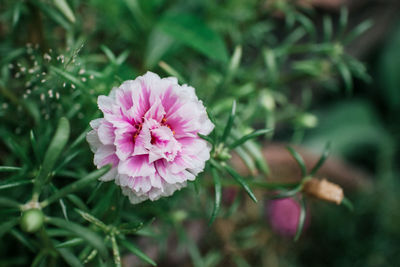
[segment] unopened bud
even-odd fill
[[[301,115],[297,118],[297,123],[306,128],[313,128],[317,126],[318,122],[318,120],[316,116],[312,114],[308,113],[305,113]]]
[[[44,220],[44,216],[41,210],[37,209],[33,208],[35,209],[30,209],[23,212],[21,218],[20,225],[22,230],[29,233],[33,233],[37,231],[42,227]]]
[[[260,100],[262,105],[265,109],[270,111],[274,110],[275,106],[275,102],[274,98],[271,94],[271,93],[266,90],[263,90],[260,95]]]
[[[312,178],[304,184],[304,186],[303,191],[306,193],[315,197],[326,201],[335,203],[339,205],[342,201],[344,196],[342,188],[336,184],[330,182],[325,179],[320,180],[315,178]]]

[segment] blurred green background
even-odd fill
[[[298,243],[270,232],[266,218],[238,226],[237,232],[226,239],[207,234],[199,238],[201,259],[190,251],[193,262],[184,257],[180,264],[190,266],[234,264],[240,266],[400,266],[400,153],[400,9],[398,1],[295,1],[273,0],[260,1],[248,0],[205,1],[128,0],[114,1],[98,0],[82,1],[2,0],[0,4],[0,47],[1,87],[0,132],[2,139],[0,157],[2,163],[11,165],[20,161],[9,142],[9,137],[22,146],[27,146],[29,131],[34,126],[37,132],[49,139],[49,125],[55,125],[57,116],[66,115],[75,122],[72,131],[74,137],[87,128],[88,122],[97,115],[94,95],[107,94],[113,86],[151,70],[163,76],[173,75],[196,88],[198,95],[217,116],[225,117],[234,98],[242,105],[238,108],[244,132],[250,127],[270,126],[276,129],[273,137],[264,143],[266,147],[275,143],[294,143],[305,149],[319,153],[327,141],[332,141],[333,156],[364,172],[363,181],[370,185],[345,188],[345,193],[355,206],[353,213],[332,204],[312,201],[310,205],[311,224]],[[53,75],[41,86],[41,78],[17,73],[17,62],[29,65],[29,53],[25,50],[39,44],[35,54],[50,53],[54,62],[57,56],[74,54],[80,48],[76,65],[71,66],[67,74],[53,69]],[[48,104],[29,105],[50,89],[61,86],[65,81],[71,92],[60,88],[61,106],[56,107]],[[6,257],[20,253],[1,241],[0,262],[7,262]],[[83,161],[75,164],[78,171],[91,166],[90,154],[86,151]],[[166,256],[155,256],[160,266],[172,265],[167,252]],[[15,104],[14,96],[26,104],[27,112],[14,112],[20,104]],[[317,119],[317,125],[314,116],[310,126],[301,119],[303,114],[313,114]],[[346,5],[350,18],[345,22],[340,9]],[[28,93],[26,82],[31,82],[39,88]],[[73,89],[83,83],[85,89],[74,93]],[[44,58],[42,71],[51,71]],[[233,242],[234,250],[226,249],[226,242]],[[238,220],[234,212],[226,222]],[[42,123],[44,114],[49,114],[48,122]],[[365,62],[366,70],[357,60]],[[262,241],[253,241],[263,235]]]

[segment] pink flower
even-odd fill
[[[207,142],[198,137],[198,133],[207,135],[213,130],[214,126],[208,118],[206,111],[201,101],[197,98],[194,88],[186,85],[179,85],[176,78],[171,77],[162,79],[156,74],[148,72],[143,76],[125,82],[118,88],[114,88],[108,96],[98,96],[98,105],[105,117],[93,120],[90,124],[93,129],[87,135],[87,139],[94,154],[94,164],[99,168],[108,164],[112,164],[112,169],[99,180],[106,181],[114,180],[122,189],[123,194],[127,195],[133,204],[149,199],[153,201],[163,196],[169,196],[186,185],[187,180],[193,181],[198,174],[203,171],[206,162],[210,156],[210,147]]]
[[[297,230],[300,214],[300,205],[294,199],[290,198],[281,198],[283,199],[272,200],[268,202],[268,215],[271,227],[274,231],[281,235],[290,237],[295,235]],[[309,223],[309,216],[306,215],[306,219],[304,229],[306,229]]]

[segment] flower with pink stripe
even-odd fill
[[[198,133],[207,135],[213,130],[214,126],[209,119],[201,100],[197,98],[194,88],[186,85],[179,85],[176,78],[171,77],[162,79],[156,74],[149,72],[133,80],[126,81],[118,88],[114,88],[108,96],[98,96],[98,105],[105,117],[93,120],[90,124],[93,129],[87,135],[87,140],[94,154],[94,164],[99,168],[108,164],[112,164],[112,169],[101,178],[102,181],[114,180],[122,189],[123,194],[127,195],[133,204],[149,199],[153,201],[163,196],[169,196],[186,185],[187,180],[193,181],[198,174],[203,171],[206,162],[210,156],[210,147],[207,142],[198,137]]]

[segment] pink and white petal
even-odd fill
[[[159,160],[154,163],[155,166],[158,174],[168,183],[173,184],[177,182],[177,178],[175,174],[171,173],[169,169],[169,164],[166,160],[162,159],[163,160]]]
[[[126,110],[128,110],[133,106],[132,95],[132,91],[137,88],[135,88],[135,84],[140,84],[132,80],[131,80],[123,82],[117,91],[116,90],[115,96],[117,105],[122,107]]]
[[[101,142],[105,145],[109,145],[114,143],[115,138],[115,134],[114,132],[115,130],[112,124],[105,120],[101,122],[99,127],[98,130],[98,135]]]
[[[115,179],[118,174],[117,169],[115,166],[114,168],[113,168],[105,174],[99,178],[100,181],[104,181],[105,182],[110,181]]]
[[[145,176],[141,176],[139,177],[135,177],[134,180],[133,184],[132,189],[133,190],[137,192],[141,192],[146,193],[152,188],[150,178]]]
[[[151,134],[149,130],[145,128],[143,128],[140,133],[136,138],[135,140],[134,151],[133,156],[137,155],[141,155],[148,154],[149,152],[148,147],[151,146]]]
[[[115,143],[116,152],[115,152],[118,157],[121,161],[125,160],[133,154],[134,150],[134,139],[133,132],[123,132],[122,134],[118,133],[116,135],[114,145]]]
[[[97,130],[99,128],[100,124],[100,123],[104,121],[104,118],[97,118],[99,119],[95,119],[93,120],[89,123],[92,129]]]
[[[89,144],[90,148],[93,153],[96,153],[97,149],[103,145],[100,141],[98,135],[97,131],[96,130],[92,130],[86,134],[86,139]]]
[[[166,114],[161,102],[160,98],[157,97],[155,101],[151,106],[150,108],[146,113],[144,117],[146,118],[144,119],[153,119],[157,121],[157,122],[161,122],[165,114]]]
[[[132,190],[131,188],[127,187],[122,187],[122,193],[127,196],[132,204],[137,204],[144,201],[148,199],[148,196],[146,195],[139,195],[133,191]]]
[[[141,155],[137,156],[132,156],[127,159],[123,161],[120,161],[118,167],[118,173],[123,174],[134,177],[141,176],[149,176],[154,174],[156,170],[155,169],[154,164],[149,164],[148,161],[148,156],[146,155]]]
[[[98,148],[94,156],[94,164],[99,168],[108,164],[113,164],[111,165],[116,166],[118,163],[118,158],[115,154],[115,147],[112,145],[103,145]]]
[[[108,96],[100,95],[97,101],[99,109],[105,114],[109,114],[113,112],[113,106],[115,102],[112,98]]]

